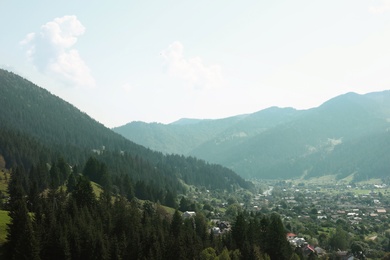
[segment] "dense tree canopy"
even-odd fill
[[[84,174],[75,173],[62,157],[50,165],[42,163],[32,166],[30,170],[19,167],[13,169],[9,188],[10,200],[8,208],[11,219],[8,229],[8,235],[4,253],[7,259],[208,259],[214,255],[222,259],[267,259],[268,255],[274,254],[274,259],[285,259],[279,257],[291,255],[290,251],[283,247],[281,236],[285,239],[284,228],[278,215],[255,215],[241,212],[237,217],[232,231],[222,235],[214,235],[209,232],[210,228],[208,221],[200,211],[192,218],[184,218],[178,210],[171,216],[158,204],[147,201],[142,202],[133,197],[129,199],[125,196],[108,189],[103,189],[99,196],[96,195],[88,176],[99,176],[99,172],[105,173],[106,165],[95,158],[90,158],[83,168]],[[39,179],[45,180],[46,185],[36,185]],[[182,206],[192,204],[182,199]],[[271,246],[270,239],[276,241],[276,246]],[[260,234],[268,238],[262,241]],[[143,184],[146,191],[149,185]],[[52,185],[54,179],[58,185]],[[71,180],[72,184],[67,183]]]

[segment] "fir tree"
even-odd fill
[[[8,189],[10,197],[9,206],[9,215],[11,219],[7,229],[8,229],[6,248],[6,255],[8,259],[39,259],[39,248],[37,239],[36,239],[31,220],[27,210],[24,191],[21,184],[21,179],[24,174],[24,170],[18,167],[16,170],[12,171],[11,178]]]

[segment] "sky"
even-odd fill
[[[133,121],[156,122],[167,124],[183,118],[213,119],[251,113],[273,106],[306,109],[318,106],[331,98],[348,92],[365,93],[390,89],[390,0],[335,0],[319,1],[307,0],[281,1],[245,0],[241,1],[215,0],[189,0],[77,1],[71,0],[43,1],[0,0],[0,67],[18,74],[67,101],[108,127],[120,126]]]

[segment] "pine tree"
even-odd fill
[[[185,259],[185,247],[184,240],[182,236],[183,221],[181,216],[178,210],[176,210],[173,216],[170,227],[169,237],[167,241],[166,254],[166,258],[169,259]]]
[[[75,201],[78,207],[80,208],[85,206],[90,208],[94,206],[96,204],[96,200],[91,183],[90,182],[87,178],[83,176],[79,176],[77,180],[77,183],[75,188],[73,192],[72,193],[72,197]]]
[[[241,252],[243,249],[245,241],[246,243],[247,237],[247,225],[244,214],[242,213],[240,213],[236,218],[236,220],[233,225],[232,230],[232,236],[236,246]]]
[[[50,184],[50,188],[55,189],[61,184],[60,181],[60,171],[56,164],[54,162],[50,170],[50,180],[51,178]]]
[[[286,259],[290,259],[292,254],[292,250],[290,245],[286,238],[286,232],[282,222],[279,215],[275,213],[270,215],[270,220],[267,235],[268,244],[266,252],[270,257],[272,259],[279,259],[281,260]]]
[[[65,158],[60,157],[57,161],[57,164],[56,164],[59,170],[59,175],[60,183],[64,183],[67,179],[70,173],[71,173],[71,169],[69,165],[68,165],[64,159]]]
[[[77,183],[76,184],[76,179],[74,173],[70,173],[68,177],[66,186],[67,188],[67,192],[72,193],[74,189]]]
[[[168,190],[165,196],[165,202],[164,204],[169,207],[175,208],[177,207],[176,198],[175,200],[175,195],[169,190]]]
[[[10,196],[9,207],[9,215],[11,220],[8,226],[7,242],[5,246],[7,259],[39,259],[39,248],[37,239],[36,239],[31,220],[26,206],[25,193],[22,187],[20,178],[24,175],[24,169],[18,168],[12,172],[8,190]]]

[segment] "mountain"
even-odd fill
[[[225,119],[193,121],[190,125],[184,124],[180,125],[174,124],[164,125],[160,124],[158,128],[151,124],[142,123],[142,130],[136,123],[131,123],[113,130],[136,142],[166,153],[173,152],[173,149],[164,149],[173,143],[175,152],[198,157],[211,162],[221,164],[232,169],[246,178],[288,178],[318,176],[332,174],[337,174],[339,178],[354,174],[356,180],[369,177],[384,177],[390,172],[390,143],[390,91],[383,91],[361,95],[354,93],[347,93],[329,100],[317,108],[306,110],[296,110],[292,108],[281,108],[273,107],[251,114],[237,116]],[[159,142],[158,146],[150,143],[149,132],[153,132],[153,138]],[[167,135],[171,135],[171,139],[165,139]],[[142,131],[148,127],[150,131]]]
[[[221,132],[240,120],[241,116],[217,120],[208,120],[186,119],[182,119],[167,125],[156,123],[133,122],[121,127],[111,129],[117,133],[136,143],[139,143],[153,150],[160,151],[169,154],[188,154],[201,143],[203,143],[213,137],[215,137]]]
[[[145,182],[164,191],[180,192],[185,190],[183,183],[190,185],[201,186],[211,189],[251,188],[251,184],[245,181],[230,169],[190,157],[164,155],[160,152],[156,152],[130,141],[96,121],[72,105],[25,79],[13,73],[0,69],[0,156],[4,157],[8,168],[16,164],[21,164],[28,168],[42,161],[53,162],[59,157],[64,157],[67,162],[78,165],[84,165],[91,156],[106,164],[113,175],[121,176],[127,175],[135,182]]]

